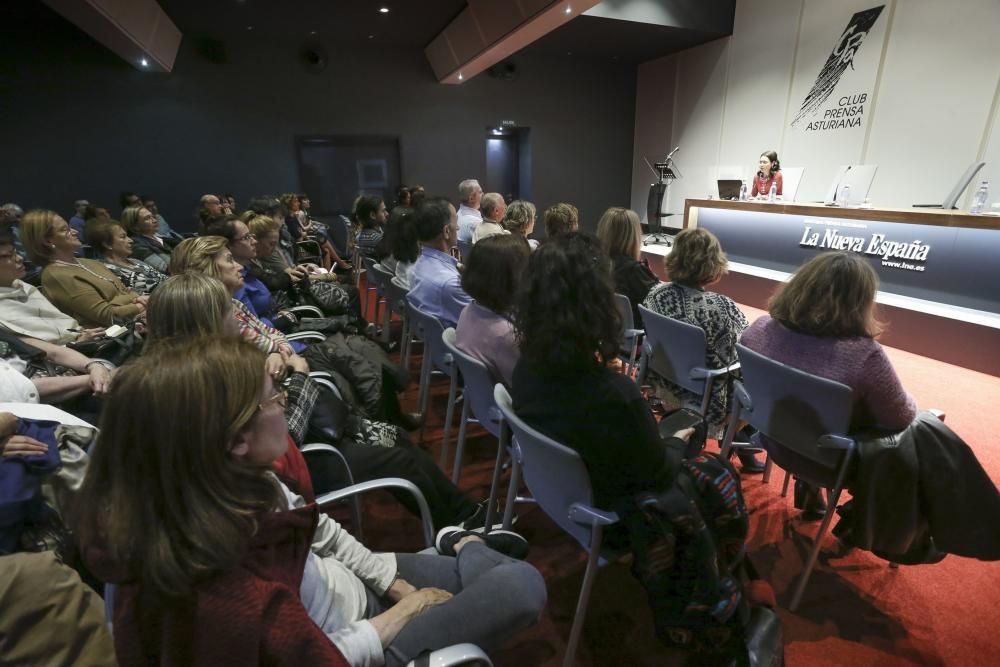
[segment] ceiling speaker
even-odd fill
[[[328,67],[328,56],[325,48],[320,45],[315,44],[311,44],[303,47],[300,52],[299,57],[300,62],[305,71],[314,74],[322,73]]]
[[[516,79],[519,73],[518,66],[514,63],[509,61],[505,61],[491,66],[487,71],[489,76],[496,79],[505,80],[511,80]]]

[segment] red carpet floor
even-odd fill
[[[939,564],[889,569],[887,563],[864,551],[843,555],[835,538],[828,537],[798,613],[779,610],[784,623],[787,664],[794,666],[930,665],[979,666],[1000,664],[1000,565],[950,556]],[[543,574],[548,584],[549,602],[541,621],[492,654],[496,664],[520,667],[561,664],[585,564],[583,552],[535,506],[520,506],[517,528],[533,545],[529,559]],[[921,407],[937,407],[947,412],[947,423],[970,444],[995,482],[1000,482],[1000,455],[997,450],[1000,403],[1000,379],[890,348],[889,355],[904,384]],[[681,665],[676,656],[666,653],[653,636],[644,593],[630,575],[627,563],[615,563],[600,571],[595,584],[577,662],[581,665]],[[752,519],[747,551],[763,577],[773,585],[780,605],[787,606],[817,524],[799,523],[789,498],[779,497],[783,473],[776,470],[768,485],[757,475],[742,480]],[[397,506],[389,496],[373,496],[366,505],[366,541],[376,549],[416,549],[421,547],[417,523]],[[487,496],[496,441],[478,427],[471,427],[460,487],[477,500]],[[425,441],[438,456],[447,397],[447,381],[434,382]],[[416,388],[412,386],[405,398],[406,405],[415,410]],[[752,321],[762,312],[744,308]],[[410,361],[415,375],[420,361],[419,355]]]

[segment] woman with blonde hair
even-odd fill
[[[82,492],[76,526],[87,565],[101,580],[116,583],[114,641],[121,664],[153,663],[167,665],[258,664],[265,655],[280,663],[330,665],[405,664],[423,652],[462,642],[493,646],[535,622],[545,601],[545,583],[534,567],[502,555],[490,547],[524,550],[524,541],[493,533],[485,537],[459,530],[442,531],[438,541],[442,555],[372,553],[329,517],[291,491],[274,476],[269,467],[288,447],[283,406],[287,397],[261,369],[264,354],[248,344],[231,338],[207,337],[159,347],[122,370],[114,382]]]
[[[707,289],[720,281],[727,271],[728,260],[717,238],[709,231],[698,228],[690,228],[682,231],[675,237],[671,251],[664,263],[671,282],[661,284],[651,290],[643,303],[645,307],[659,314],[702,328],[706,337],[706,367],[712,369],[724,368],[736,361],[736,341],[749,324],[746,317],[732,299]],[[728,416],[731,387],[730,377],[721,377],[715,383],[705,420],[709,427],[709,437],[719,438]],[[681,406],[688,403],[699,404],[701,397],[658,376],[651,375],[658,394],[669,406]],[[750,451],[741,447],[737,452],[744,472],[762,472],[764,464]]]
[[[599,220],[596,234],[605,252],[611,258],[613,275],[616,292],[628,296],[633,312],[633,320],[637,328],[642,328],[642,320],[638,308],[652,288],[660,282],[641,258],[641,227],[638,215],[630,209],[614,207],[606,210]]]
[[[59,310],[72,316],[83,325],[89,327],[110,327],[115,317],[131,319],[144,313],[147,299],[124,286],[100,261],[75,257],[75,253],[82,245],[76,233],[61,216],[50,210],[35,209],[26,213],[20,225],[22,243],[33,261],[43,267],[42,278],[42,290],[46,296]]]
[[[522,200],[515,200],[507,207],[504,218],[501,223],[503,227],[512,233],[526,238],[531,250],[535,250],[539,244],[537,240],[529,238],[533,232],[536,221],[536,208],[533,203]]]

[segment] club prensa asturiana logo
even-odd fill
[[[835,45],[791,124],[796,126],[807,118],[814,115],[833,93],[843,75],[849,66],[853,71],[855,57],[883,10],[883,5],[854,14]],[[810,122],[806,129],[813,130],[860,126],[863,108],[855,104],[849,109],[829,109],[824,119]],[[842,99],[850,100],[853,96],[846,96]]]

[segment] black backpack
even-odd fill
[[[751,607],[744,590],[748,581],[758,578],[744,552],[749,522],[738,474],[729,462],[712,453],[703,452],[682,462],[674,483],[667,491],[641,494],[635,498],[635,509],[623,517],[630,534],[634,556],[632,571],[646,589],[653,615],[657,637],[666,645],[686,650],[694,662],[715,665],[782,665],[783,655],[780,621],[773,611],[765,607]]]

